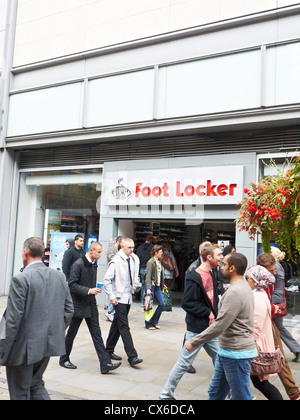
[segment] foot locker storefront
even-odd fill
[[[242,155],[194,157],[140,161],[112,162],[104,164],[100,220],[100,237],[105,249],[120,235],[133,238],[137,246],[144,242],[147,235],[152,234],[156,243],[168,243],[176,259],[179,275],[175,285],[175,290],[182,290],[184,273],[189,264],[197,258],[199,244],[206,239],[219,244],[222,248],[230,243],[247,256],[250,266],[255,262],[255,243],[249,240],[248,236],[238,231],[235,224],[235,214],[238,208],[237,204],[242,200],[245,186],[255,179],[256,154],[251,153]],[[105,262],[103,261],[100,271],[102,276],[105,271]]]

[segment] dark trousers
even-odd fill
[[[90,332],[97,355],[100,362],[100,366],[103,367],[109,363],[112,363],[109,355],[105,348],[103,341],[99,323],[99,318],[98,311],[92,310],[92,316],[89,318],[85,318],[86,323]],[[81,318],[73,318],[69,327],[66,337],[65,344],[66,350],[66,354],[60,357],[60,362],[63,363],[69,361],[69,357],[72,351],[73,343],[83,319]]]
[[[45,358],[38,362],[30,365],[12,366],[6,366],[6,372],[10,397],[11,400],[50,400],[49,394],[45,388],[43,379],[43,375],[48,365],[50,358]]]
[[[251,374],[251,379],[254,386],[257,389],[269,400],[283,400],[283,398],[281,394],[277,388],[267,380],[261,381],[258,376],[252,376]]]
[[[120,336],[121,336],[128,359],[129,362],[136,357],[137,357],[137,353],[135,349],[130,331],[128,320],[128,314],[130,309],[130,305],[126,304],[118,303],[115,307],[115,314],[113,322],[110,329],[108,338],[106,344],[106,349],[110,355],[113,353]]]

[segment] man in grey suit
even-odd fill
[[[24,271],[13,277],[10,288],[5,315],[6,321],[5,339],[0,340],[0,366],[6,366],[7,381],[11,400],[50,400],[49,395],[44,386],[43,377],[51,356],[59,356],[65,353],[65,330],[73,317],[73,304],[64,274],[58,271],[46,267],[41,260],[44,250],[44,244],[41,239],[33,237],[26,240],[23,247],[23,257]]]

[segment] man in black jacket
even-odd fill
[[[66,354],[60,357],[60,365],[68,369],[76,369],[77,367],[71,363],[69,358],[73,345],[74,340],[83,319],[85,319],[91,335],[100,363],[100,372],[104,374],[119,367],[121,362],[112,365],[110,357],[104,346],[99,323],[99,316],[95,296],[103,291],[96,287],[97,277],[97,265],[96,261],[100,259],[102,252],[102,245],[98,242],[92,242],[86,255],[76,261],[72,266],[69,278],[69,285],[74,306],[74,313],[66,338]]]
[[[189,340],[196,335],[205,330],[208,326],[212,324],[217,316],[218,306],[218,298],[217,283],[212,269],[218,266],[223,258],[221,249],[218,245],[206,244],[201,249],[202,262],[200,266],[187,272],[185,289],[182,301],[182,307],[186,312],[186,321],[187,327],[186,336],[186,340]],[[188,371],[199,351],[201,347],[196,349],[190,354],[183,345],[182,351],[175,365],[172,370],[166,383],[159,396],[160,400],[174,399],[174,393],[177,386],[184,373]],[[214,363],[219,347],[217,338],[207,343],[203,346],[206,351]]]
[[[84,244],[84,239],[82,235],[79,234],[75,236],[74,242],[74,246],[65,251],[63,258],[62,265],[62,270],[64,273],[66,277],[67,281],[68,281],[71,270],[71,268],[74,262],[85,255],[85,252],[83,248]]]
[[[151,251],[153,247],[153,236],[151,235],[147,235],[145,239],[145,243],[140,245],[137,249],[135,254],[139,257],[140,261],[140,280],[142,284],[141,289],[141,306],[143,306],[144,298],[146,291],[146,269],[147,263],[151,257]]]

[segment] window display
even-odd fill
[[[93,240],[98,239],[99,231],[100,208],[99,203],[99,198],[101,194],[101,169],[76,170],[65,171],[31,172],[20,173],[20,190],[18,212],[15,257],[15,271],[19,270],[22,265],[19,255],[21,255],[20,250],[25,239],[31,236],[38,236],[43,239],[46,247],[44,260],[51,267],[61,269],[61,260],[66,249],[66,241],[74,238],[77,233],[83,234],[85,241],[85,248]]]

